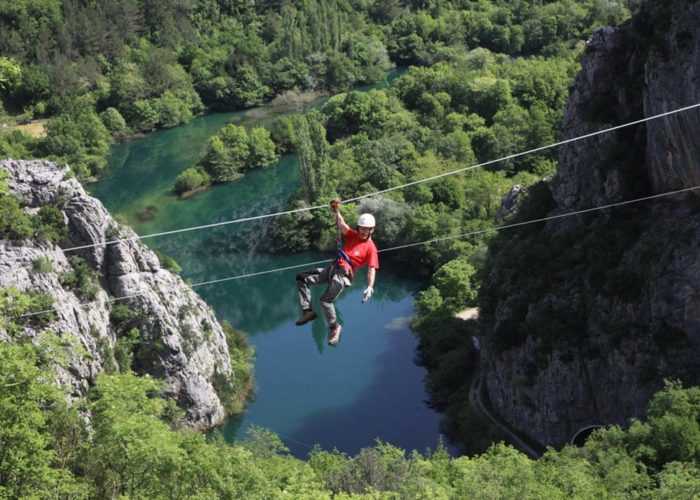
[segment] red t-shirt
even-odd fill
[[[352,272],[365,264],[369,267],[379,269],[378,256],[377,248],[371,239],[364,240],[360,239],[358,232],[350,228],[344,236],[345,242],[344,251],[348,256],[352,264]],[[348,269],[348,264],[344,259],[340,259],[340,266]]]

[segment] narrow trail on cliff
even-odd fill
[[[468,399],[470,404],[485,421],[492,425],[506,435],[512,441],[515,446],[534,460],[538,459],[542,455],[541,451],[536,450],[519,437],[517,433],[493,415],[486,407],[482,398],[482,383],[483,379],[481,375],[480,368],[477,362],[476,372],[470,385]]]

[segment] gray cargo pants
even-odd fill
[[[308,270],[298,274],[296,278],[299,301],[302,310],[308,310],[312,309],[311,302],[311,293],[309,285],[313,285],[328,284],[328,287],[320,299],[324,315],[328,323],[329,327],[334,328],[337,326],[337,318],[333,301],[338,297],[345,287],[349,285],[351,280],[348,271],[342,268],[338,269],[333,265],[327,268],[317,268]]]

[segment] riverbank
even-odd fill
[[[299,91],[289,90],[278,95],[269,102],[269,107],[277,111],[293,110],[302,109],[306,106],[321,98],[330,96],[330,93],[326,91]]]

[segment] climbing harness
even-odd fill
[[[336,271],[340,273],[346,286],[350,286],[352,277],[352,264],[350,259],[346,252],[343,250],[341,230],[340,229],[340,225],[337,215],[336,218],[336,227],[337,239],[336,256],[332,264],[332,266]],[[338,206],[340,202],[339,200],[333,200],[331,203],[335,215],[339,209]],[[346,262],[349,268],[345,268],[340,265],[341,260]]]

